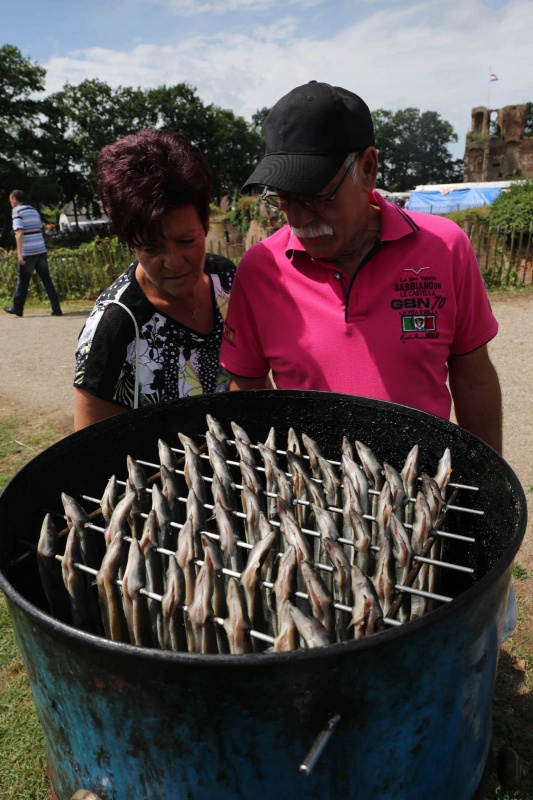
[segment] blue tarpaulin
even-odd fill
[[[442,214],[450,213],[454,211],[467,209],[491,204],[501,193],[502,188],[486,188],[452,189],[444,192],[439,190],[431,191],[411,191],[407,205],[407,209],[429,213]]]

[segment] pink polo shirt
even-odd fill
[[[385,201],[377,192],[368,197],[381,211],[381,245],[351,281],[330,262],[311,259],[287,226],[250,248],[239,263],[232,290],[219,362],[234,375],[259,378],[271,370],[278,389],[311,389],[353,394],[391,401],[449,418],[452,401],[446,384],[448,356],[466,354],[487,343],[497,332],[498,326],[491,310],[478,265],[466,234],[454,223],[439,216],[405,211]]]

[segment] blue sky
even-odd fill
[[[399,109],[409,107],[435,111],[452,124],[460,140],[451,150],[456,157],[462,157],[473,106],[490,104],[491,109],[533,100],[533,0],[263,0],[131,0],[90,0],[82,4],[72,0],[21,0],[4,4],[0,22],[0,44],[10,43],[47,69],[47,93],[59,90],[67,81],[75,85],[86,78],[98,78],[112,85],[151,87],[184,81],[195,87],[203,103],[214,103],[248,119],[256,109],[272,105],[293,87],[315,79],[346,87],[362,96],[371,108]],[[499,80],[489,84],[489,71],[497,73]]]

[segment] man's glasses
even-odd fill
[[[268,187],[265,187],[261,195],[261,199],[268,205],[277,209],[281,208],[284,203],[287,207],[292,203],[298,202],[303,209],[319,212],[324,211],[328,205],[334,200],[343,183],[357,160],[358,156],[356,156],[347,168],[340,181],[331,194],[327,196],[316,195],[312,196],[298,195],[286,195],[282,196],[268,193]]]

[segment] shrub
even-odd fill
[[[494,229],[514,228],[520,230],[529,230],[533,222],[533,179],[519,183],[515,183],[507,190],[502,192],[490,207],[490,226]]]

